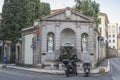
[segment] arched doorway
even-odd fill
[[[60,54],[61,58],[60,60],[64,59],[64,56],[68,56],[66,57],[70,59],[74,56],[72,55],[76,55],[75,46],[75,39],[76,41],[75,33],[72,29],[69,28],[65,29],[61,32],[60,42],[61,46],[61,56]]]
[[[70,43],[75,45],[75,41],[76,37],[75,38],[75,33],[72,29],[68,28],[64,29],[61,33],[60,42],[61,45],[66,43]]]

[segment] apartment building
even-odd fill
[[[108,47],[107,49],[108,45],[108,25],[109,21],[106,13],[99,12],[98,17],[100,21],[100,23],[98,27],[99,31],[100,31],[101,35],[104,39],[104,43],[103,47],[99,50],[99,57],[102,59],[106,58],[108,54],[107,55],[107,51]]]
[[[110,48],[117,49],[117,41],[118,29],[118,23],[110,23],[108,29],[108,45]]]

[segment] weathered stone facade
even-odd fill
[[[75,54],[77,54],[77,56],[80,60],[81,58],[82,51],[81,46],[81,39],[83,34],[87,34],[87,51],[91,54],[92,59],[92,63],[95,64],[97,62],[97,58],[96,53],[98,52],[96,47],[97,45],[97,37],[98,35],[95,30],[95,26],[93,21],[92,19],[85,16],[81,14],[79,14],[73,11],[69,8],[67,8],[64,10],[59,12],[46,16],[39,20],[39,23],[35,24],[34,27],[39,27],[40,33],[40,35],[37,35],[33,33],[35,28],[31,27],[31,29],[25,29],[23,30],[22,41],[22,60],[21,58],[23,65],[24,63],[24,56],[25,50],[24,50],[26,45],[24,45],[25,35],[30,34],[34,34],[33,36],[34,40],[35,48],[33,48],[33,65],[42,64],[44,64],[46,62],[56,62],[56,61],[61,53],[61,51],[60,51],[63,44],[68,43],[69,43],[73,44],[76,50]],[[53,43],[52,45],[53,47],[52,51],[49,51],[49,49],[48,45],[49,45],[48,41],[48,37],[51,33],[52,35],[53,39]],[[40,40],[37,40],[38,39]]]

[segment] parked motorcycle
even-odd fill
[[[62,63],[63,62],[65,66],[65,73],[66,77],[71,77],[69,76],[77,75],[77,70],[76,61],[75,60],[63,59]]]
[[[90,63],[84,63],[83,66],[85,74],[85,77],[88,77],[90,72]]]

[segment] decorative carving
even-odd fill
[[[70,18],[71,14],[71,11],[69,7],[67,7],[65,11],[65,14],[66,18]]]
[[[53,34],[50,34],[48,37],[48,52],[53,52]]]
[[[87,51],[87,36],[84,34],[83,33],[82,40],[82,51]]]

